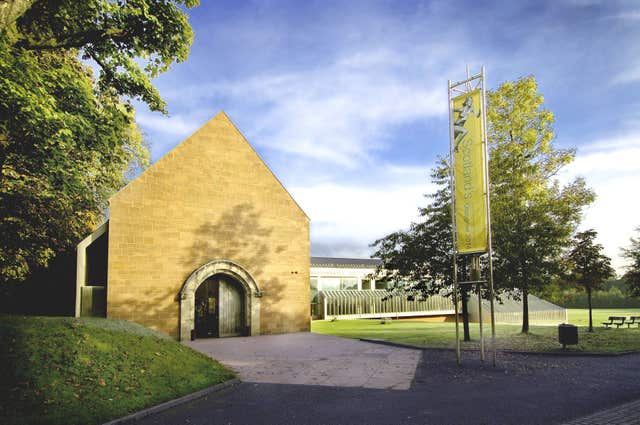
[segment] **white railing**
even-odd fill
[[[454,307],[451,299],[440,296],[432,296],[424,298],[418,293],[395,294],[391,297],[389,292],[385,290],[324,290],[319,292],[319,298],[321,319],[348,319],[394,317],[425,316],[447,315],[454,314]]]

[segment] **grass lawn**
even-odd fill
[[[233,378],[233,373],[209,358],[159,333],[128,322],[103,319],[88,319],[0,316],[0,423],[4,425],[17,424],[98,424]]]
[[[373,338],[431,348],[455,348],[455,323],[449,322],[441,323],[395,320],[382,325],[380,320],[343,320],[334,322],[326,321],[312,321],[312,332],[351,338]],[[640,350],[640,328],[604,330],[598,327],[593,333],[588,333],[588,310],[569,310],[569,322],[579,325],[579,345],[567,347],[572,351],[589,352],[619,352]],[[496,343],[499,350],[510,350],[536,352],[546,352],[561,351],[561,346],[557,341],[557,326],[531,326],[529,334],[520,334],[521,325],[496,325]],[[594,310],[594,324],[598,325],[610,315],[640,315],[639,310]],[[472,341],[461,344],[463,348],[474,349],[479,348],[478,324],[473,322],[470,326]],[[484,325],[484,333],[487,346],[490,342],[490,325]],[[462,325],[460,328],[462,338]]]
[[[627,318],[630,316],[640,316],[640,309],[592,309],[593,319],[593,324],[594,328],[602,326],[602,322],[605,322],[609,316],[626,316]],[[588,326],[589,320],[588,309],[568,309],[569,319],[569,323],[581,326]]]

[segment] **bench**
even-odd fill
[[[632,324],[633,326],[634,324],[638,325],[639,328],[640,326],[640,316],[630,316],[629,320],[626,323],[629,329],[630,328]]]
[[[626,317],[624,316],[609,316],[608,318],[608,322],[602,322],[603,325],[607,328],[609,328],[614,325],[618,328],[619,328],[625,323]]]

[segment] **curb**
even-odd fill
[[[544,352],[534,352],[511,350],[498,350],[498,353],[524,355],[534,355],[568,357],[616,357],[635,354],[640,354],[640,351],[606,352],[576,352],[572,351]],[[454,351],[454,348],[430,347],[420,347],[402,343],[370,338],[359,338],[360,341],[368,342],[377,344],[424,351]],[[480,349],[468,348],[462,348],[461,351],[468,352],[476,352]]]
[[[364,338],[359,338],[360,341],[366,342],[395,347],[404,348],[423,351],[425,350],[429,350],[429,348],[420,347],[408,344],[401,343],[384,340],[380,339]],[[440,350],[450,350],[447,348],[434,348]]]
[[[528,352],[522,351],[502,350],[501,352],[508,354],[529,355],[536,355],[566,357],[617,357],[636,354],[640,354],[640,351],[607,352],[575,352],[569,351],[565,352],[561,351],[555,352]]]
[[[241,382],[236,378],[232,379],[195,392],[179,398],[168,401],[117,419],[112,420],[103,424],[104,425],[118,425],[132,423],[151,415],[156,414],[169,409],[207,396],[211,394],[236,385]]]
[[[437,347],[421,347],[408,344],[378,339],[368,338],[359,338],[360,341],[373,343],[377,344],[410,349],[424,351],[455,351],[455,348]],[[480,349],[471,348],[461,348],[461,351],[466,352],[476,352]]]

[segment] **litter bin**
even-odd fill
[[[563,349],[566,349],[566,345],[574,345],[578,344],[578,330],[577,326],[569,324],[560,324],[558,328],[558,337],[559,343],[563,345]]]

